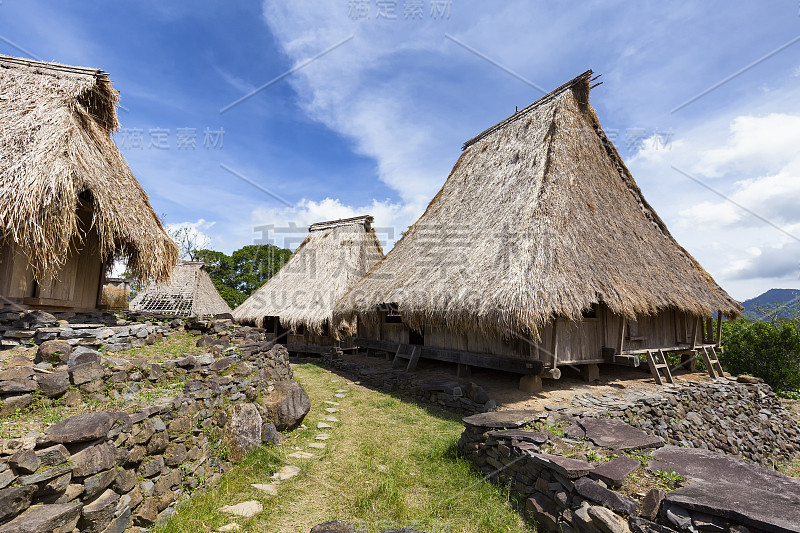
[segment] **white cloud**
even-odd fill
[[[308,226],[316,222],[326,221],[371,214],[374,218],[373,227],[378,235],[385,252],[389,251],[405,230],[420,216],[425,205],[413,203],[394,203],[388,200],[384,201],[373,200],[371,204],[363,206],[352,206],[344,204],[340,199],[326,198],[320,201],[304,199],[293,207],[271,208],[257,208],[251,214],[251,224],[250,229],[254,234],[254,242],[274,244],[278,246],[293,249],[306,237]]]
[[[800,159],[800,114],[771,113],[765,116],[756,116],[748,115],[736,117],[730,125],[730,135],[724,146],[703,151],[697,163],[692,167],[693,172],[709,177],[717,177],[728,175],[732,172],[741,173],[756,171],[775,172],[790,161]]]
[[[763,290],[782,284],[796,285],[800,248],[793,236],[800,237],[800,110],[776,96],[776,101],[745,115],[732,110],[676,136],[669,150],[661,149],[650,139],[634,157],[629,158],[628,164],[646,196],[666,222],[677,241],[691,252],[722,286],[741,299],[754,296]],[[681,175],[675,168],[682,170],[700,183]],[[719,192],[723,197],[703,187],[701,183]],[[798,93],[791,89],[781,95]]]

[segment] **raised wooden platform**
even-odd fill
[[[508,357],[491,354],[441,349],[427,346],[419,346],[420,350],[419,355],[422,359],[428,359],[490,369],[505,371],[526,375],[540,375],[543,369],[542,361]],[[358,347],[386,352],[392,354],[396,354],[400,344],[395,342],[358,338],[353,338],[353,343]]]

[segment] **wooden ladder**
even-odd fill
[[[717,352],[714,346],[710,346],[710,351],[705,347],[702,348],[702,355],[705,366],[711,379],[715,379],[719,377],[724,377],[724,372],[718,358]],[[720,354],[723,349],[720,347]]]
[[[669,366],[666,355],[661,349],[654,351],[646,351],[647,359],[650,370],[655,380],[658,385],[663,385],[665,380],[669,383],[674,383],[674,381]]]
[[[420,346],[414,345],[409,354],[410,345],[406,344],[399,344],[393,360],[392,366],[393,370],[402,367],[403,362],[402,359],[409,359],[408,363],[406,367],[406,371],[412,371],[416,368],[420,355],[421,350]]]

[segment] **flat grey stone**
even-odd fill
[[[581,478],[574,482],[575,490],[583,497],[590,500],[610,508],[617,512],[632,516],[638,515],[640,506],[639,503],[626,496],[603,487],[595,481],[585,478]]]
[[[561,456],[546,454],[531,454],[533,460],[551,468],[568,479],[575,479],[585,476],[591,472],[594,468],[591,464],[582,461]]]
[[[610,461],[597,466],[590,474],[591,478],[601,480],[609,486],[616,488],[621,486],[629,475],[640,467],[641,463],[636,459],[629,457],[619,457]]]
[[[618,450],[631,450],[661,447],[665,441],[660,437],[654,437],[619,420],[609,419],[583,418],[577,422],[585,431],[585,437],[592,441],[595,445]]]
[[[263,505],[259,502],[255,500],[250,500],[237,504],[220,507],[220,511],[242,517],[251,517],[263,510]]]
[[[528,442],[540,445],[546,443],[549,438],[547,434],[542,432],[538,432],[515,429],[510,429],[508,430],[497,430],[488,432],[487,435],[496,439],[509,439],[521,442]]]
[[[629,519],[629,524],[630,528],[633,533],[676,533],[676,530],[666,526],[655,523],[643,518],[638,517]]]
[[[109,442],[104,443],[86,448],[72,456],[73,474],[77,477],[86,477],[111,468],[115,463],[115,447]]]
[[[588,509],[588,513],[596,527],[604,533],[626,533],[629,531],[627,521],[612,512],[612,511],[603,507],[593,506]]]
[[[44,434],[39,440],[39,444],[56,444],[60,443],[65,444],[69,443],[91,441],[106,437],[115,419],[110,412],[97,412],[72,416],[49,427]]]
[[[39,533],[53,531],[72,531],[80,515],[82,504],[78,502],[71,503],[34,506],[9,522],[0,527],[0,533]]]
[[[82,512],[78,523],[81,533],[102,533],[114,517],[116,507],[120,497],[117,493],[110,489],[108,489],[97,498],[83,507]]]
[[[469,416],[462,419],[465,424],[476,427],[491,429],[497,429],[518,428],[528,423],[548,417],[546,412],[529,410],[509,410],[507,411],[500,411],[481,413]]]
[[[692,511],[698,511],[735,521],[754,529],[775,533],[800,532],[800,498],[781,493],[775,489],[766,490],[747,486],[746,483],[737,484],[721,482],[717,483],[695,482],[665,495],[665,504],[673,503]]]
[[[36,492],[36,486],[30,485],[23,487],[17,487],[0,490],[0,520],[7,520],[29,507],[34,493]]]

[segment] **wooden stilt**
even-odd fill
[[[406,370],[409,372],[415,370],[419,359],[421,350],[419,346],[415,345],[412,350]]]

